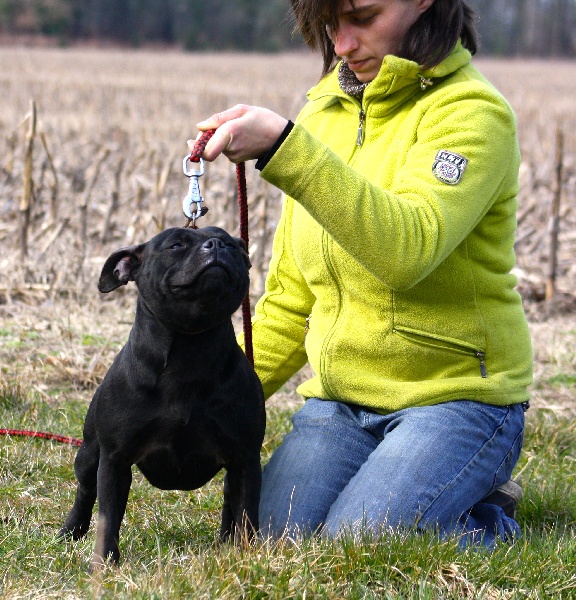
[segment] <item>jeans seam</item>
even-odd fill
[[[521,448],[523,443],[523,439],[524,433],[522,429],[514,439],[514,440],[507,455],[503,459],[495,472],[493,481],[492,488],[489,493],[499,486],[506,482],[497,483],[497,478],[500,471],[503,466],[507,461],[509,457],[511,452],[515,449],[518,442],[519,442],[520,446],[518,454],[521,452]]]

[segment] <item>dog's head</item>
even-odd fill
[[[162,232],[144,244],[123,248],[113,253],[104,264],[98,285],[99,290],[105,294],[134,280],[139,290],[140,298],[147,310],[169,329],[189,333],[207,330],[229,318],[238,308],[248,292],[249,282],[248,271],[251,265],[243,241],[216,227],[208,227],[200,229],[172,228]]]

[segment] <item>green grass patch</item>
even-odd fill
[[[89,334],[82,334],[81,341],[81,346],[105,346],[110,342],[104,337],[99,335]]]
[[[92,576],[87,573],[95,539],[94,526],[83,541],[62,543],[55,536],[73,501],[75,482],[73,471],[75,448],[45,440],[0,437],[0,598],[280,598],[420,598],[425,599],[574,598],[576,589],[576,423],[547,411],[528,411],[525,447],[517,469],[525,490],[517,516],[525,535],[513,545],[502,544],[492,553],[482,550],[459,551],[454,540],[441,541],[431,534],[394,533],[377,540],[344,538],[338,541],[311,539],[296,543],[288,539],[273,543],[257,541],[248,550],[216,543],[222,495],[222,475],[193,493],[156,490],[136,471],[121,535],[122,565]],[[17,385],[0,385],[0,427],[32,428],[81,437],[86,402],[70,402],[53,406]],[[271,409],[262,460],[266,462],[289,425],[290,412]]]
[[[561,373],[547,379],[546,384],[553,386],[572,386],[576,385],[576,374],[571,374]]]

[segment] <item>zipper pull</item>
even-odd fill
[[[485,360],[485,353],[478,351],[476,355],[480,362],[480,370],[482,378],[487,378],[487,370]]]
[[[361,109],[359,115],[359,124],[357,134],[357,140],[356,144],[359,148],[361,146],[363,142],[364,132],[365,113],[363,109]]]
[[[433,85],[433,81],[424,77],[421,76],[420,79],[420,87],[422,91],[425,91],[427,87],[431,86]]]

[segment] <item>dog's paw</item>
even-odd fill
[[[85,536],[89,528],[89,523],[88,525],[74,526],[69,526],[65,525],[58,531],[57,535],[57,539],[63,540],[70,539],[76,541],[80,539]]]

